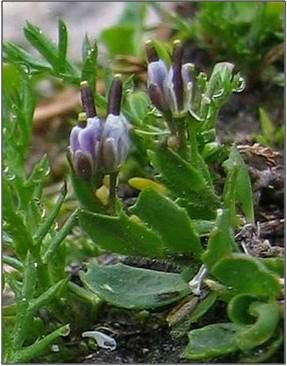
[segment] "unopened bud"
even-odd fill
[[[76,174],[80,177],[86,180],[88,180],[92,177],[93,173],[93,164],[91,156],[87,153],[83,153],[82,151],[78,150],[75,154],[73,159],[74,167]]]
[[[149,63],[154,62],[159,60],[159,57],[157,52],[151,40],[149,40],[145,42],[145,47],[147,58],[147,59]]]
[[[114,77],[110,90],[108,100],[108,114],[119,115],[120,113],[122,94],[122,81],[121,76],[122,75],[118,74]]]
[[[87,118],[91,118],[96,116],[96,109],[94,101],[93,93],[87,81],[83,81],[80,83],[81,89],[81,97],[82,103],[86,113]]]

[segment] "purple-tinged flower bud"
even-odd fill
[[[117,73],[114,77],[110,90],[109,94],[108,103],[108,114],[119,115],[120,113],[121,106],[122,92],[123,89],[122,84],[121,75]]]
[[[165,81],[168,75],[168,71],[166,66],[164,62],[160,60],[156,51],[153,45],[152,46],[152,41],[147,41],[145,45],[148,62],[147,75],[147,85],[150,98],[152,102],[159,110],[163,112],[169,109],[168,105],[165,99],[165,95],[164,88]]]
[[[94,101],[93,93],[87,81],[83,81],[80,83],[81,89],[81,98],[83,106],[85,110],[86,114],[88,118],[95,117],[96,115],[96,109]]]
[[[177,40],[174,44],[173,58],[172,73],[172,80],[175,98],[176,98],[176,105],[178,110],[182,110],[183,109],[184,97],[184,87],[182,75],[182,68],[183,52],[183,48],[182,44],[178,41]]]
[[[165,83],[165,89],[164,87],[167,102],[168,102],[170,109],[174,116],[179,117],[185,114],[188,110],[190,106],[192,94],[192,80],[190,70],[192,66],[191,64],[182,64],[183,58],[183,47],[180,41],[174,41],[173,64],[169,71],[168,76]]]
[[[83,114],[80,113],[79,124],[72,129],[70,136],[70,145],[71,155],[74,167],[76,174],[85,179],[90,179],[95,172],[98,166],[100,158],[100,143],[102,131],[102,122],[98,117],[88,118],[85,126],[83,123]]]
[[[122,94],[122,82],[120,77],[116,76],[114,79],[110,90],[108,104],[108,109],[109,113],[104,124],[104,128],[102,136],[101,155],[101,162],[105,171],[110,173],[117,171],[124,162],[125,161],[131,144],[129,134],[129,125],[125,117],[120,113],[120,109]]]

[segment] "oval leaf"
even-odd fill
[[[213,275],[220,281],[231,288],[234,293],[243,293],[265,298],[275,298],[280,294],[281,286],[278,277],[272,272],[267,269],[260,261],[253,257],[242,254],[233,254],[220,260],[214,267],[212,271]]]
[[[237,325],[232,323],[220,323],[209,325],[200,329],[192,330],[189,334],[189,342],[183,354],[185,358],[193,360],[198,360],[216,357],[236,351],[238,347],[235,342],[235,337],[237,333],[241,328]]]
[[[189,293],[190,291],[186,282],[184,282],[180,274],[162,272],[132,267],[121,264],[106,266],[102,266],[95,264],[91,264],[88,269],[87,273],[81,275],[81,279],[88,288],[95,293],[102,299],[114,305],[129,309],[151,309],[166,305],[177,301]]]

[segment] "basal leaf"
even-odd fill
[[[159,234],[162,239],[165,246],[175,252],[180,252],[188,254],[193,254],[198,260],[203,250],[198,235],[194,229],[192,223],[185,210],[172,201],[168,198],[153,190],[145,190],[140,195],[135,206],[130,210],[139,217],[151,228]]]
[[[281,290],[281,286],[279,281],[279,277],[276,276],[274,272],[269,271],[262,263],[262,262],[254,257],[236,253],[223,258],[214,265],[212,272],[215,277],[225,285],[230,287],[235,294],[243,293],[264,298],[277,298]]]
[[[217,294],[213,292],[211,292],[197,305],[195,309],[192,313],[190,318],[190,322],[197,322],[203,315],[207,313],[209,309],[213,306],[217,299]]]
[[[239,349],[235,341],[236,333],[241,329],[238,325],[231,323],[219,323],[217,324],[212,324],[199,329],[192,330],[189,334],[189,342],[183,353],[183,357],[192,360],[201,360],[215,357],[234,352]]]
[[[235,296],[229,301],[227,310],[228,312],[228,316],[231,321],[240,325],[243,325],[250,324],[254,323],[255,319],[250,313],[249,310],[250,305],[255,301],[256,301],[256,297],[242,293]]]
[[[134,221],[123,213],[118,217],[109,216],[87,212],[82,210],[79,214],[80,225],[83,229],[91,238],[94,242],[102,248],[113,252],[128,255],[152,257],[159,257],[163,255],[163,244],[158,235],[151,230],[147,228],[142,224]]]
[[[277,303],[274,300],[273,302],[265,303],[255,302],[249,306],[249,310],[252,315],[257,317],[257,321],[252,325],[248,327],[242,329],[236,336],[236,342],[239,348],[244,351],[249,350],[258,346],[264,343],[272,337],[277,327],[279,320],[279,312]]]
[[[151,270],[132,267],[121,264],[106,266],[102,266],[95,264],[90,264],[87,273],[81,275],[81,278],[86,286],[98,296],[102,299],[116,306],[123,307],[129,309],[151,309],[163,306],[177,301],[189,293],[190,291],[186,282],[184,282],[180,274],[155,271]]]

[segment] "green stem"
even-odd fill
[[[39,229],[35,236],[35,238],[36,246],[40,247],[42,241],[51,228],[52,225],[56,219],[58,215],[65,198],[67,190],[66,186],[66,182],[63,188],[52,211],[50,213],[47,218],[42,225],[40,225]]]
[[[187,159],[188,153],[188,149],[186,135],[186,123],[185,118],[174,118],[173,120],[177,130],[177,134],[179,143],[178,153],[185,159]]]
[[[6,264],[19,271],[23,271],[24,267],[22,263],[17,259],[13,257],[3,255],[2,260],[3,258],[3,263]]]
[[[85,302],[97,307],[101,305],[102,304],[102,300],[96,295],[92,293],[84,288],[79,286],[76,284],[70,281],[67,285],[69,291],[81,299]]]
[[[177,130],[175,125],[173,121],[173,118],[170,112],[166,112],[165,114],[164,112],[164,118],[167,125],[172,135],[176,135],[177,134]]]
[[[76,225],[78,218],[79,208],[72,213],[72,214],[67,220],[63,226],[60,230],[51,241],[49,246],[43,256],[43,262],[47,264],[49,260],[55,251],[56,249],[71,231],[74,226]]]
[[[114,172],[110,174],[109,194],[110,204],[111,209],[114,214],[115,208],[116,195],[117,185],[117,180],[118,172]]]

